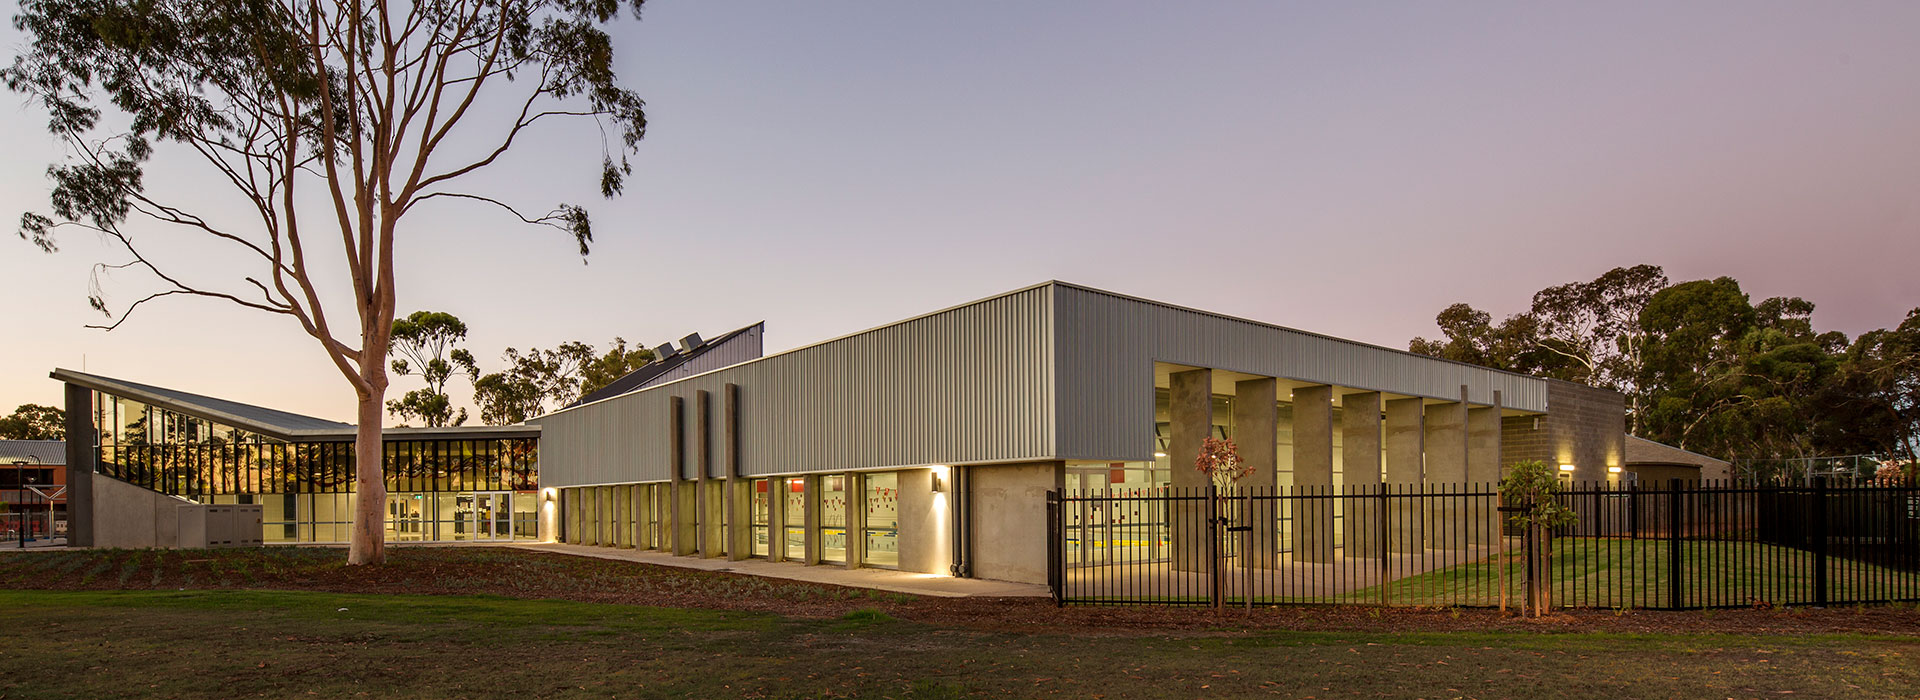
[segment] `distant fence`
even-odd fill
[[[1871,603],[1920,600],[1920,491],[1913,484],[1841,483],[1818,478],[1808,486],[1788,486],[1725,482],[1673,482],[1660,489],[1613,483],[1575,485],[1555,495],[1579,517],[1575,524],[1531,540],[1505,520],[1494,485],[1254,488],[1219,492],[1181,488],[1049,492],[1050,587],[1060,604],[1138,603],[1184,605],[1342,604],[1487,607],[1519,603],[1528,587],[1525,551],[1530,547],[1550,552],[1538,580],[1556,607],[1688,609],[1692,608]]]

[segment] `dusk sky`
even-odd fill
[[[1396,348],[1435,332],[1434,313],[1458,300],[1504,315],[1523,309],[1534,290],[1638,263],[1661,264],[1675,281],[1732,275],[1755,298],[1792,294],[1816,302],[1815,326],[1853,334],[1898,323],[1920,296],[1920,2],[1703,2],[1585,3],[705,2],[654,0],[643,19],[613,25],[624,79],[647,100],[651,126],[624,198],[598,198],[599,132],[586,122],[538,132],[476,188],[540,210],[562,201],[589,205],[598,241],[586,266],[565,235],[515,224],[481,207],[442,207],[405,220],[399,310],[448,310],[471,324],[468,347],[493,371],[502,350],[622,337],[647,345],[767,321],[768,352],[780,351],[1053,278]],[[171,300],[147,306],[111,334],[81,327],[103,320],[86,305],[90,265],[127,258],[87,232],[66,232],[59,254],[46,255],[8,231],[0,236],[6,342],[0,345],[0,406],[61,401],[48,371],[59,366],[347,421],[354,405],[350,387],[293,321],[213,301]],[[0,112],[0,221],[47,209],[45,167],[64,156],[38,108],[10,92]],[[162,152],[152,191],[233,214],[223,186],[175,152]],[[188,276],[227,283],[238,256],[194,258],[148,227]],[[151,286],[140,274],[105,278],[109,300],[123,307]],[[0,31],[8,63],[24,42],[10,26]],[[471,388],[456,380],[450,392],[464,404]],[[396,378],[392,397],[420,383]]]

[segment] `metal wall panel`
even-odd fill
[[[545,488],[667,479],[667,397],[684,396],[691,411],[696,390],[722,392],[726,383],[739,384],[741,471],[750,476],[798,472],[826,472],[891,466],[1028,460],[1046,457],[1055,447],[1050,415],[1055,406],[1051,356],[1051,285],[1044,285],[1015,292],[540,417],[529,422],[542,426],[541,483]]]
[[[1538,412],[1546,411],[1546,381],[1538,379],[1065,284],[1054,285],[1057,354],[1058,458],[1146,460],[1152,453],[1154,362],[1162,362],[1219,369],[1342,387],[1458,401],[1461,385],[1469,386],[1469,401],[1490,402],[1493,391],[1500,391],[1506,407]]]

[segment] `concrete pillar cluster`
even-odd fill
[[[1477,404],[1469,400],[1468,387],[1462,385],[1459,400],[1389,398],[1376,391],[1343,392],[1332,385],[1310,385],[1292,389],[1292,486],[1278,493],[1295,496],[1332,495],[1339,499],[1295,498],[1263,502],[1252,515],[1255,522],[1291,521],[1282,544],[1273,528],[1255,528],[1252,545],[1240,560],[1247,566],[1269,569],[1287,559],[1303,563],[1332,562],[1339,556],[1376,558],[1425,550],[1485,546],[1497,541],[1498,515],[1484,499],[1417,498],[1421,494],[1481,492],[1494,487],[1501,474],[1501,403],[1499,393]],[[1168,447],[1172,485],[1177,489],[1205,489],[1207,480],[1191,463],[1213,426],[1213,370],[1192,368],[1169,374]],[[1255,469],[1250,477],[1234,485],[1262,492],[1276,485],[1276,439],[1261,437],[1277,434],[1279,379],[1253,378],[1233,383],[1233,432],[1242,460]],[[1206,573],[1213,564],[1205,558],[1203,502],[1175,502],[1169,523],[1172,567],[1178,571]],[[1344,479],[1341,488],[1334,487],[1336,430]],[[1283,545],[1292,552],[1288,559],[1277,556]],[[1336,422],[1334,411],[1336,398],[1343,408]],[[1388,499],[1371,498],[1385,491]]]

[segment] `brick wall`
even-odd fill
[[[1573,474],[1577,481],[1600,481],[1609,478],[1608,466],[1623,466],[1625,451],[1625,397],[1621,393],[1558,380],[1548,380],[1548,413],[1543,416],[1516,416],[1504,418],[1502,428],[1502,461],[1507,465],[1526,460],[1539,460],[1550,465],[1573,464],[1576,468]]]

